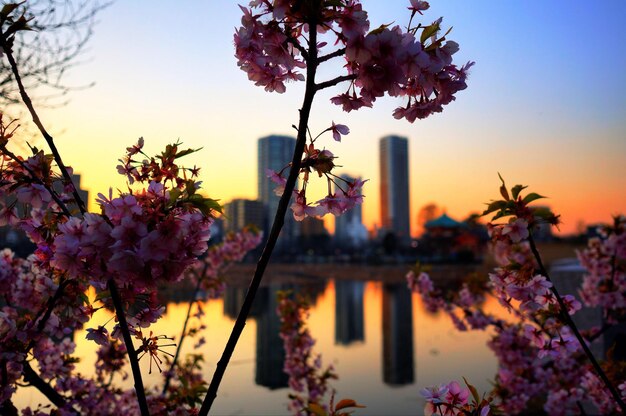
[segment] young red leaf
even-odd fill
[[[357,404],[355,400],[349,399],[342,399],[342,400],[338,402],[335,408],[335,412],[343,409],[352,407],[357,408],[365,408],[366,406],[361,405]]]

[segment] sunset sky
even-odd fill
[[[340,144],[325,136],[323,144],[337,156],[344,172],[370,179],[365,188],[364,219],[369,228],[379,223],[378,138],[391,133],[409,137],[411,221],[415,233],[418,208],[433,201],[458,220],[483,209],[484,203],[498,196],[498,171],[510,184],[528,184],[531,190],[551,197],[545,202],[563,216],[562,232],[574,232],[579,224],[610,220],[610,215],[626,211],[626,41],[626,3],[621,0],[524,2],[520,1],[434,1],[421,21],[428,23],[443,15],[444,28],[454,26],[449,38],[461,44],[455,62],[476,61],[466,89],[443,113],[413,124],[393,119],[391,112],[401,101],[381,98],[373,108],[347,114],[327,100],[341,89],[320,93],[313,107],[311,129],[314,135],[334,122],[348,125],[352,131]],[[92,194],[125,184],[114,168],[125,149],[143,135],[148,153],[157,153],[168,143],[180,139],[186,146],[204,148],[187,160],[202,167],[203,188],[212,197],[227,202],[235,197],[256,198],[256,139],[269,134],[293,134],[304,84],[288,84],[286,94],[267,93],[247,80],[246,74],[236,67],[232,35],[242,16],[236,2],[224,1],[202,2],[118,1],[101,13],[83,64],[72,69],[65,82],[78,86],[95,81],[94,88],[73,92],[68,106],[42,110],[44,123],[52,130],[66,161],[82,174],[83,184]],[[362,0],[373,28],[385,23],[408,24],[408,0]],[[322,72],[320,80],[335,73],[331,69]]]

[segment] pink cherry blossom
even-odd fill
[[[333,137],[335,141],[341,141],[341,136],[349,134],[350,132],[349,128],[345,125],[341,124],[336,124],[332,122],[331,130],[333,134]]]

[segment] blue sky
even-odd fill
[[[563,215],[565,231],[573,231],[580,220],[587,223],[610,219],[611,214],[626,211],[626,33],[626,1],[556,1],[537,2],[491,1],[434,1],[422,20],[427,23],[443,15],[445,27],[454,26],[449,37],[461,45],[456,62],[476,61],[467,87],[443,113],[413,124],[393,119],[391,113],[400,102],[394,99],[378,100],[374,108],[347,114],[327,101],[339,89],[317,96],[310,125],[313,132],[321,131],[333,122],[347,124],[352,132],[338,145],[329,136],[324,143],[338,157],[344,171],[371,179],[365,191],[364,215],[369,227],[378,222],[378,138],[390,133],[410,137],[412,223],[420,206],[434,201],[458,218],[483,208],[483,203],[497,196],[498,171],[511,183],[529,184],[533,190],[550,196],[549,204]],[[144,135],[148,150],[154,152],[179,138],[190,146],[204,149],[189,161],[203,167],[204,186],[210,195],[225,202],[234,197],[256,198],[256,139],[270,133],[292,134],[291,125],[296,123],[304,85],[289,84],[286,94],[270,94],[251,84],[235,64],[232,35],[242,16],[236,2],[173,2],[118,1],[101,14],[84,64],[73,69],[68,80],[75,84],[97,82],[93,88],[73,93],[69,106],[45,111],[45,121],[51,126],[68,161],[83,174],[84,184],[97,193],[124,183],[115,176],[115,166],[125,147]],[[373,27],[389,22],[404,25],[409,21],[408,0],[363,1]],[[339,66],[321,72],[331,75]]]

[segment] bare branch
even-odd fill
[[[93,84],[73,86],[65,84],[62,79],[69,69],[81,63],[78,59],[84,52],[87,44],[91,38],[98,13],[110,5],[111,1],[95,0],[30,0],[22,5],[20,11],[28,18],[33,18],[29,25],[35,30],[17,32],[12,49],[21,71],[23,82],[27,90],[40,89],[35,100],[36,104],[52,106],[63,104],[66,100],[56,101],[71,91],[88,87]],[[20,102],[19,93],[11,73],[11,67],[4,60],[0,60],[0,106],[4,107]]]

